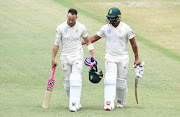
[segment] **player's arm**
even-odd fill
[[[52,70],[56,64],[57,66],[58,64],[55,60],[55,58],[59,49],[60,42],[61,38],[61,33],[59,25],[56,30],[56,35],[55,42],[53,47],[52,58]]]
[[[94,59],[96,60],[95,52],[94,51],[94,47],[92,43],[91,42],[88,37],[83,37],[84,41],[84,42],[87,46],[87,47],[91,54]]]
[[[91,43],[92,43],[100,39],[101,37],[96,34],[97,35],[91,36],[93,37],[88,37],[88,41],[89,39]],[[85,40],[83,40],[82,43],[82,45],[86,44]]]
[[[135,60],[134,64],[139,65],[141,62],[138,55],[138,49],[134,36],[131,40],[130,38],[130,42],[135,56]]]
[[[56,64],[57,66],[57,61],[56,63],[55,58],[59,49],[59,46],[55,44],[54,45],[52,55],[52,70]]]

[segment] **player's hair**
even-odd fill
[[[71,13],[73,15],[77,15],[78,12],[76,12],[78,11],[72,8],[70,8],[68,12],[69,13]]]

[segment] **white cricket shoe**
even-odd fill
[[[117,108],[124,108],[124,107],[123,103],[122,105],[120,100],[117,100]]]
[[[114,109],[109,105],[110,106],[106,106],[105,109],[106,111],[110,111]]]
[[[74,106],[73,106],[70,108],[70,112],[77,112],[79,110]]]
[[[109,111],[113,110],[113,108],[110,104],[112,103],[109,101],[108,102],[107,100],[106,105],[104,109],[107,111]]]
[[[82,105],[80,103],[79,109],[82,109]]]
[[[117,108],[123,108],[125,106],[123,105],[118,103],[117,106]]]

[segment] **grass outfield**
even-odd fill
[[[94,117],[107,117],[111,116],[118,117],[120,116],[125,117],[178,117],[180,114],[180,95],[179,91],[180,87],[180,71],[180,55],[179,34],[180,16],[178,13],[180,6],[176,0],[159,0],[155,3],[151,1],[139,0],[133,6],[134,1],[128,1],[122,0],[122,2],[117,4],[117,0],[113,1],[113,3],[109,0],[104,1],[100,0],[99,1],[91,0],[91,3],[87,0],[79,0],[66,2],[62,0],[45,0],[47,1],[41,0],[5,0],[7,1],[0,0],[1,4],[0,11],[0,42],[0,84],[1,88],[0,93],[0,113],[1,117],[46,117],[50,116],[57,117],[85,117],[89,116]],[[78,21],[84,24],[86,27],[90,36],[94,35],[105,23],[105,16],[108,9],[113,6],[120,7],[123,15],[122,21],[130,25],[136,34],[137,43],[139,49],[140,59],[145,61],[145,71],[144,78],[139,81],[139,88],[140,104],[136,105],[134,94],[134,70],[132,67],[134,59],[133,53],[130,44],[129,47],[130,63],[128,79],[128,87],[127,104],[125,108],[121,109],[116,109],[110,113],[103,110],[103,81],[96,85],[92,84],[88,81],[88,68],[84,66],[83,77],[83,84],[81,104],[84,108],[76,113],[70,113],[68,109],[68,100],[62,84],[64,76],[59,60],[60,53],[59,52],[56,58],[59,64],[55,76],[55,80],[56,80],[49,109],[45,110],[41,108],[48,78],[50,77],[52,72],[51,67],[51,58],[56,26],[66,20],[67,11],[71,6],[79,10]],[[105,40],[103,39],[93,44],[95,45],[98,63],[104,72],[104,62]],[[84,46],[85,57],[90,55],[86,47]]]

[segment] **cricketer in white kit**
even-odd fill
[[[65,74],[65,78],[66,77],[63,82],[64,88],[66,92],[69,99],[69,108],[71,112],[75,112],[79,110],[81,108],[80,101],[81,96],[82,80],[83,60],[83,50],[81,42],[81,37],[83,38],[86,43],[87,47],[90,51],[91,55],[96,59],[93,45],[92,45],[90,40],[88,40],[88,34],[86,29],[84,25],[76,21],[77,17],[77,11],[74,9],[69,9],[67,17],[68,18],[67,21],[66,21],[58,26],[56,30],[56,37],[53,49],[52,64],[52,69],[57,63],[55,60],[56,55],[58,51],[61,42],[62,46],[60,59],[62,67],[62,68]]]
[[[90,38],[90,39],[92,43],[100,39],[105,37],[106,41],[106,45],[105,64],[105,70],[106,72],[104,82],[104,109],[107,110],[113,110],[115,106],[114,105],[114,101],[116,96],[117,107],[119,108],[123,108],[126,103],[126,97],[128,90],[127,83],[127,79],[129,63],[128,49],[127,47],[128,41],[130,41],[135,57],[135,64],[138,65],[141,63],[138,56],[138,51],[135,39],[134,37],[135,35],[131,28],[126,24],[122,22],[121,21],[121,13],[119,9],[115,7],[109,9],[107,17],[108,24],[104,25],[96,34],[95,36],[91,37]],[[82,40],[82,44],[85,44],[84,40],[83,42]]]

